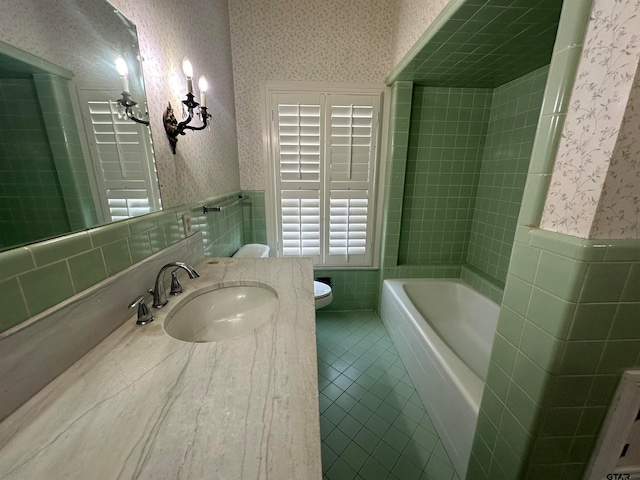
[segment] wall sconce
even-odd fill
[[[170,143],[173,154],[176,154],[176,146],[178,139],[178,135],[186,135],[185,129],[196,131],[205,129],[208,125],[208,119],[212,116],[207,113],[206,102],[206,98],[207,82],[204,76],[200,76],[198,84],[200,95],[200,103],[194,101],[193,88],[193,69],[191,64],[187,57],[183,58],[183,71],[187,79],[188,92],[186,95],[187,99],[182,101],[183,105],[183,118],[186,118],[182,122],[178,123],[174,115],[170,102],[167,109],[163,115],[163,121],[166,133]],[[194,109],[199,106],[198,115],[203,123],[200,127],[194,127],[189,125],[193,118],[194,114]]]
[[[125,61],[122,57],[118,57],[115,62],[116,68],[120,76],[122,84],[122,98],[118,99],[117,101],[120,106],[120,117],[126,117],[135,122],[149,126],[149,121],[142,120],[136,117],[133,113],[133,109],[137,104],[137,102],[133,101],[129,92],[128,75],[128,67]]]

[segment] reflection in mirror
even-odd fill
[[[46,3],[68,26],[58,24],[55,30],[66,34],[52,37],[50,26],[38,24],[38,16],[12,15],[13,21],[23,18],[24,39],[9,35],[0,27],[0,38],[11,42],[0,42],[0,250],[152,212],[162,208],[154,159],[153,144],[149,127],[128,118],[120,102],[125,86],[131,99],[137,103],[130,114],[147,121],[146,102],[135,25],[105,0],[57,0]],[[40,0],[24,0],[21,9],[43,10]],[[127,67],[126,79],[117,71],[115,61],[122,57]]]

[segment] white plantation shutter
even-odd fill
[[[91,129],[89,137],[95,175],[103,205],[106,205],[105,215],[108,221],[121,220],[155,211],[160,208],[160,200],[155,178],[155,164],[153,160],[153,147],[149,140],[150,136],[144,131],[148,127],[118,116],[118,105],[116,101],[104,99],[115,98],[113,93],[90,89],[79,91],[86,106],[86,120]]]
[[[352,94],[348,95],[324,94],[279,94],[271,94],[271,131],[273,150],[275,187],[277,198],[277,253],[283,256],[312,256],[315,265],[336,266],[371,266],[372,258],[374,187],[378,132],[379,95]]]

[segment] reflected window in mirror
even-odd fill
[[[113,63],[118,56],[127,60],[130,95],[138,103],[136,115],[145,118],[146,100],[135,25],[105,0],[52,0],[50,6],[67,25],[57,25],[55,30],[69,32],[52,43],[51,26],[38,23],[39,14],[20,20],[10,15],[0,20],[0,250],[45,239],[160,210],[162,205],[155,166],[153,143],[149,127],[126,118],[118,101],[122,95],[121,78]],[[21,8],[36,12],[42,8],[41,0],[23,0]],[[8,18],[25,24],[19,29],[8,28]],[[24,38],[15,38],[24,30]]]

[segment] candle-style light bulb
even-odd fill
[[[206,107],[206,93],[208,86],[206,79],[204,76],[200,76],[198,83],[200,94],[200,106],[202,107]]]
[[[120,75],[121,79],[123,92],[129,92],[128,77],[128,67],[125,61],[122,57],[118,57],[115,62],[115,65],[119,75]]]
[[[192,79],[193,75],[193,68],[191,63],[187,57],[185,56],[183,59],[183,72],[185,75],[187,79],[188,87],[188,91],[189,93],[193,93],[193,83]]]

